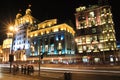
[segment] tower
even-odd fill
[[[36,26],[38,20],[34,18],[31,14],[32,10],[31,12],[30,6],[27,10],[26,8],[25,14],[23,15],[19,13],[16,15],[14,27],[15,27],[19,30],[15,33],[14,37],[14,41],[13,46],[14,53],[17,60],[24,60],[22,61],[26,60],[26,57],[28,57],[30,52],[30,44],[27,36],[28,32],[27,29],[28,31],[28,27],[35,26]]]

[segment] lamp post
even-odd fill
[[[12,34],[12,42],[10,48],[9,60],[10,64],[10,72],[11,74],[11,69],[12,63],[14,60],[13,47],[14,35],[17,30],[17,29],[12,26],[11,27],[10,25],[9,30]]]
[[[41,58],[41,53],[39,53],[39,75],[38,73],[39,77],[39,80],[40,80],[40,70]]]
[[[11,74],[11,69],[12,63],[14,60],[14,55],[13,54],[9,54],[9,58],[10,66],[10,72]]]
[[[103,64],[107,63],[106,62],[106,58],[105,53],[103,48]]]
[[[39,71],[38,76],[39,74],[39,80],[40,80],[40,72],[41,60],[43,59],[44,53],[41,55],[42,52],[40,52],[39,55]]]

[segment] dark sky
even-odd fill
[[[20,9],[22,10],[22,14],[24,14],[26,9],[27,7],[28,9],[28,5],[31,4],[32,16],[39,20],[40,21],[44,21],[44,20],[56,18],[62,21],[68,20],[68,19],[72,20],[73,24],[75,23],[75,18],[74,14],[75,12],[75,8],[79,7],[81,5],[86,5],[86,6],[88,5],[97,4],[97,0],[0,0],[0,31],[1,29],[0,34],[0,45],[1,45],[3,41],[6,37],[6,33],[7,29],[8,28],[6,24],[7,24],[13,21],[16,15],[19,11]],[[120,30],[119,26],[120,22],[120,11],[119,4],[115,4],[115,3],[119,3],[118,1],[120,0],[109,0],[110,4],[112,8],[113,18],[115,25],[115,27],[117,39],[118,40],[120,41],[119,34],[120,34]]]

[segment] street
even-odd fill
[[[65,78],[64,73],[60,72],[41,72],[41,74],[40,79],[39,79],[37,75],[36,77],[31,75],[32,76],[28,75],[19,75],[15,74],[17,75],[8,74],[0,73],[0,80],[62,80],[66,80],[64,78],[64,76]],[[106,79],[111,80],[120,80],[120,75],[118,74],[109,74],[105,73],[101,74],[102,73],[98,74],[100,73],[86,73],[88,72],[82,73],[77,73],[79,72],[75,73],[72,73],[71,79],[72,78],[71,80],[102,80],[100,79],[104,80],[108,80]]]
[[[4,73],[0,72],[0,80],[11,80],[9,79],[16,80],[66,80],[65,77],[65,73],[69,73],[72,75],[68,77],[72,78],[70,79],[73,80],[102,80],[100,79],[104,80],[108,80],[106,79],[111,80],[120,80],[120,73],[119,69],[118,71],[114,71],[110,70],[112,71],[108,70],[110,71],[106,70],[91,70],[77,69],[73,69],[57,68],[46,68],[48,67],[44,68],[42,67],[40,74],[40,78],[38,75],[38,71],[36,71],[35,70],[34,75],[25,75],[20,73],[20,74],[13,75],[13,74],[8,73]],[[10,69],[5,69],[8,70]]]

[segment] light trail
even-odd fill
[[[111,73],[120,74],[120,70],[114,71],[116,70],[104,70],[106,69],[102,70],[95,70],[96,68],[94,70],[94,67],[92,71],[92,69],[80,69],[74,68],[76,69],[68,68],[56,68],[44,67],[40,67],[41,71],[44,71],[48,72],[46,71],[59,72],[78,72],[76,73],[81,72],[87,72],[100,73]],[[10,67],[9,64],[0,64],[0,67],[8,67],[9,68]],[[34,68],[37,72],[39,69],[38,67],[34,67]],[[106,66],[106,68],[107,68],[107,67]]]
[[[87,72],[100,73],[113,73],[120,74],[120,71],[108,70],[93,70],[79,69],[75,69],[61,68],[53,68],[45,67],[41,67],[41,70],[44,71],[48,71],[49,70],[54,71],[67,72]]]

